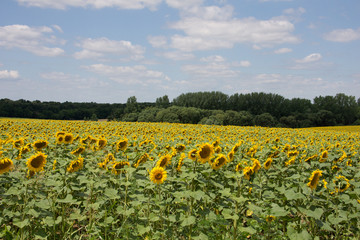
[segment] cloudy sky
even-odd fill
[[[139,102],[155,102],[156,98],[167,95],[171,100],[182,93],[201,91],[220,91],[227,94],[259,92],[276,93],[290,99],[296,97],[311,99],[317,96],[334,95],[339,92],[360,98],[360,0],[318,0],[314,1],[302,0],[0,0],[0,98],[52,101],[123,103],[131,96],[135,96]]]

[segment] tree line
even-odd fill
[[[287,99],[280,95],[276,94],[260,92],[228,95],[218,91],[211,92],[195,92],[182,94],[170,101],[167,95],[157,98],[155,102],[138,102],[135,96],[129,97],[126,103],[106,103],[52,102],[30,101],[22,99],[14,101],[9,99],[0,99],[0,117],[10,117],[67,120],[92,120],[103,119],[123,121],[154,122],[186,123],[197,124],[228,125],[282,127],[288,127],[295,128],[317,126],[360,125],[360,98],[356,100],[354,96],[348,96],[343,93],[339,93],[334,96],[317,96],[312,101],[308,99],[298,98]]]

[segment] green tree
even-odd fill
[[[170,102],[168,97],[169,96],[165,95],[162,97],[157,98],[155,103],[156,107],[161,108],[166,108],[170,106]]]
[[[127,99],[127,101],[126,106],[124,112],[127,113],[134,113],[138,112],[139,107],[137,102],[137,98],[134,96],[132,96]]]
[[[255,116],[254,121],[255,125],[260,126],[267,127],[271,127],[275,126],[277,122],[276,121],[274,117],[269,113],[262,113],[262,114]]]

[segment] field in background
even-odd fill
[[[1,138],[0,147],[0,238],[9,239],[220,239],[360,239],[360,191],[359,154],[360,127],[356,126],[296,129],[156,123],[68,121],[18,119],[0,119]]]

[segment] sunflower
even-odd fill
[[[119,161],[121,162],[117,162],[113,164],[112,168],[112,172],[117,175],[119,175],[119,174],[124,172],[124,169],[122,169],[126,166],[130,166],[130,163],[126,161]]]
[[[213,145],[209,144],[210,143],[206,143],[201,145],[199,150],[197,152],[198,161],[201,163],[205,163],[209,161],[213,155],[214,154],[214,150]]]
[[[108,162],[112,163],[116,161],[116,159],[114,155],[112,153],[108,153],[104,160],[105,163],[110,163]]]
[[[275,220],[276,217],[271,215],[267,215],[269,216],[266,216],[266,222],[270,223]]]
[[[232,150],[234,153],[235,154],[238,150],[241,145],[241,142],[237,143],[232,149]]]
[[[47,147],[49,143],[47,142],[49,141],[43,140],[38,140],[33,143],[33,148],[37,151],[43,150],[42,149]]]
[[[197,149],[192,149],[188,154],[188,158],[194,161],[197,159]]]
[[[311,189],[312,190],[316,189],[317,186],[320,178],[322,175],[322,171],[318,169],[314,171],[313,170],[311,177],[309,178],[309,182],[307,184]]]
[[[248,180],[250,180],[251,176],[252,174],[253,176],[254,171],[252,167],[245,167],[244,169],[243,167],[243,171],[244,177]]]
[[[296,156],[291,157],[288,161],[285,162],[285,166],[289,166],[295,163]]]
[[[64,135],[62,134],[58,135],[56,137],[56,143],[59,144],[64,143]]]
[[[272,158],[269,158],[265,161],[264,165],[264,167],[267,171],[269,169],[272,163],[273,159]]]
[[[216,146],[218,147],[215,147],[214,151],[216,152],[214,153],[219,153],[223,150],[222,149],[220,146]]]
[[[181,153],[180,158],[178,162],[176,170],[180,172],[181,172],[181,168],[184,163],[183,160],[185,159],[186,155],[183,153]]]
[[[244,169],[245,168],[243,167],[247,165],[247,162],[245,161],[241,161],[243,162],[238,163],[235,168],[236,173],[237,172],[240,171]]]
[[[56,138],[57,137],[61,135],[65,135],[66,132],[62,131],[57,131],[59,132],[56,132],[55,136],[56,134]]]
[[[24,144],[24,140],[25,139],[21,138],[20,139],[13,141],[13,144],[14,148],[19,149],[19,151]]]
[[[38,153],[30,157],[27,161],[27,165],[29,170],[31,171],[38,172],[42,171],[46,163],[47,154],[46,156],[43,152],[38,152]]]
[[[166,168],[167,165],[171,164],[171,157],[172,159],[171,155],[168,154],[163,156],[157,161],[156,165],[163,168]]]
[[[185,148],[186,148],[184,144],[180,144],[175,147],[175,148],[177,152],[181,152],[185,150]]]
[[[260,164],[259,160],[253,158],[251,159],[253,162],[253,166],[252,167],[254,172],[257,173],[260,168],[261,168],[261,164]]]
[[[79,155],[83,153],[85,151],[85,147],[83,146],[79,146],[79,147],[71,152],[71,154],[75,155]]]
[[[218,139],[212,143],[212,145],[215,149],[218,145],[219,147],[220,141],[219,139]]]
[[[167,177],[167,173],[164,168],[157,166],[153,168],[150,173],[150,180],[155,183],[157,184],[161,184],[165,181]]]
[[[11,170],[13,166],[13,161],[11,159],[7,158],[4,158],[0,160],[0,174],[2,174],[7,172]]]
[[[120,140],[116,145],[116,150],[118,151],[120,150],[125,151],[127,148],[128,144],[128,140],[127,138],[123,140]]]
[[[28,170],[27,172],[27,176],[25,176],[29,179],[34,176],[36,172],[32,170]]]
[[[64,143],[69,144],[71,144],[73,142],[74,138],[72,133],[66,133],[64,136]]]
[[[327,152],[326,150],[322,152],[320,156],[319,162],[323,163],[324,162],[325,162],[328,157],[328,150]]]
[[[235,153],[234,150],[233,150],[229,152],[227,156],[229,160],[229,162],[233,161]]]
[[[100,150],[104,148],[106,146],[107,142],[108,141],[104,138],[99,139],[97,141],[97,145],[96,150]]]
[[[219,169],[227,163],[227,159],[225,155],[223,154],[219,154],[219,155],[213,162],[211,166],[214,170],[218,170]]]
[[[56,168],[57,160],[55,159],[53,163],[53,167],[52,170],[54,171]]]
[[[83,167],[83,160],[85,160],[81,157],[79,157],[79,158],[72,161],[71,162],[68,167],[67,170],[67,171],[71,173],[74,172],[78,171],[79,170]]]
[[[336,185],[335,190],[337,192],[343,192],[349,188],[350,186],[349,180],[344,176],[340,175],[339,176],[338,175],[334,181],[333,181],[335,184]]]
[[[149,155],[146,153],[144,153],[137,161],[137,162],[134,166],[136,169],[141,163],[145,163],[148,159],[150,159]]]
[[[313,160],[319,156],[316,154],[314,155],[313,155],[309,157],[304,160],[305,162],[309,162],[309,161]]]

